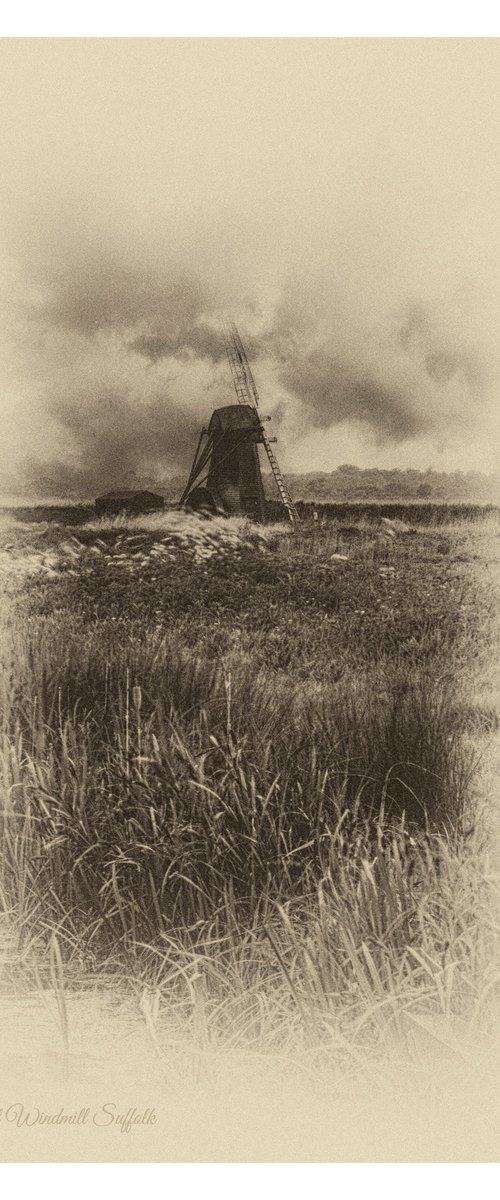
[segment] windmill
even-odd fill
[[[243,344],[235,324],[231,323],[225,330],[226,350],[238,403],[215,409],[207,429],[202,429],[191,471],[179,505],[216,512],[242,513],[260,522],[265,520],[265,499],[258,450],[259,444],[264,446],[281,500],[292,523],[298,522],[298,514],[271,445],[277,439],[268,437],[263,424],[268,420],[260,415],[259,395]]]

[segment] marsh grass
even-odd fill
[[[473,568],[478,534],[468,525],[449,531],[450,545],[432,527],[389,545],[370,530],[345,565],[331,564],[336,530],[303,529],[295,540],[277,530],[255,533],[244,523],[178,522],[177,552],[166,562],[152,553],[159,529],[173,528],[169,515],[138,529],[115,522],[80,528],[69,546],[66,531],[49,531],[57,578],[35,573],[19,586],[4,607],[1,748],[3,854],[0,881],[2,904],[16,930],[22,971],[33,961],[55,995],[64,1045],[68,1045],[67,989],[86,972],[130,980],[153,1045],[164,1046],[173,1019],[190,1030],[202,1055],[223,1044],[280,1054],[305,1054],[312,1069],[328,1060],[350,1069],[367,1051],[407,1037],[412,1021],[424,1017],[482,1027],[498,1001],[497,877],[488,864],[480,809],[481,757],[494,724],[480,708],[480,682],[495,639],[495,597],[483,589]],[[215,550],[205,559],[191,549],[210,539]]]

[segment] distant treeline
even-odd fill
[[[287,475],[287,481],[294,500],[311,501],[318,503],[376,502],[383,503],[425,502],[487,504],[500,503],[500,476],[473,471],[441,472],[430,470],[424,472],[413,469],[399,470],[363,469],[347,464],[330,473],[317,472],[298,475]]]

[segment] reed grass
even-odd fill
[[[210,562],[180,551],[167,568],[144,551],[116,580],[108,564],[125,529],[113,522],[100,530],[108,560],[90,554],[96,529],[81,528],[76,575],[32,576],[8,594],[3,610],[0,774],[2,798],[1,903],[17,931],[24,962],[44,961],[67,1045],[68,1023],[65,990],[82,971],[111,973],[136,985],[150,1039],[160,1046],[164,1009],[189,1025],[203,1053],[221,1042],[271,1053],[322,1056],[348,1067],[387,1039],[406,1037],[412,1021],[425,1015],[479,1026],[496,1010],[500,983],[496,875],[488,865],[485,825],[480,809],[482,761],[497,718],[478,699],[495,636],[494,596],[480,585],[473,563],[477,538],[466,521],[446,551],[432,528],[391,546],[362,542],[342,569],[329,566],[335,532],[302,531],[298,539],[249,536],[247,528],[224,533]],[[64,560],[66,533],[59,531],[55,554]]]

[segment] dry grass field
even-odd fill
[[[9,950],[2,973],[11,992],[51,994],[57,1009],[62,1052],[72,1055],[72,998],[79,993],[124,996],[138,1014],[162,1070],[203,1070],[229,1053],[281,1064],[315,1082],[383,1072],[388,1058],[422,1071],[422,1044],[460,1058],[464,1043],[492,1036],[498,1019],[500,960],[495,772],[498,714],[497,616],[500,521],[497,514],[439,509],[439,520],[416,521],[410,510],[391,523],[369,515],[323,523],[304,520],[298,531],[172,512],[142,519],[92,521],[81,526],[4,520],[0,534],[2,577],[1,815],[3,848],[0,895]]]

